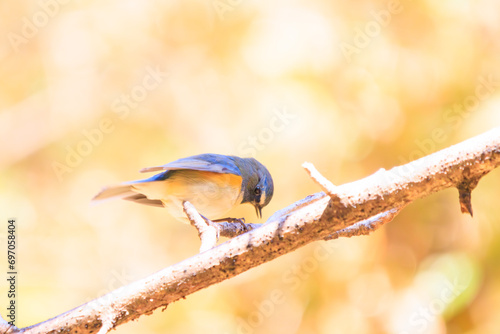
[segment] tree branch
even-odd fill
[[[407,205],[413,201],[453,186],[459,190],[459,198],[462,210],[471,214],[470,193],[476,186],[481,177],[500,165],[500,127],[479,136],[407,164],[386,171],[382,169],[372,175],[358,181],[335,187],[306,164],[311,175],[329,194],[319,193],[307,197],[276,213],[262,226],[232,239],[216,247],[160,271],[146,278],[128,285],[56,317],[27,328],[6,328],[8,333],[87,333],[96,332],[103,333],[124,323],[150,313],[157,308],[166,306],[197,291],[237,275],[314,241],[365,234],[378,228],[389,221]],[[0,327],[5,328],[2,322]]]

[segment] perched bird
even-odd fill
[[[272,177],[266,167],[253,158],[244,158],[215,154],[201,154],[177,160],[161,166],[144,168],[139,172],[148,172],[163,171],[147,179],[127,182],[105,188],[92,199],[101,200],[112,198],[119,198],[143,204],[167,208],[171,215],[177,219],[184,222],[188,221],[182,206],[183,201],[188,201],[205,217],[212,220],[220,218],[231,209],[239,204],[250,203],[255,207],[258,217],[262,216],[262,208],[266,206],[272,198],[274,189]]]

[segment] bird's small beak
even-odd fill
[[[256,213],[258,217],[258,218],[262,218],[262,207],[258,206],[260,205],[255,205]]]

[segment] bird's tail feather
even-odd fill
[[[138,203],[158,207],[163,207],[162,201],[157,199],[148,199],[147,196],[139,192],[133,190],[134,184],[145,184],[152,183],[148,180],[142,180],[138,181],[133,181],[117,185],[104,188],[91,201],[97,201],[113,199],[120,199],[127,200]]]
[[[124,199],[130,196],[138,195],[132,189],[132,184],[120,184],[118,185],[112,186],[104,188],[91,200],[93,201],[97,201],[109,199]]]

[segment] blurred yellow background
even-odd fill
[[[23,327],[42,321],[198,253],[199,241],[194,228],[173,221],[164,210],[119,200],[91,206],[90,199],[105,185],[146,177],[137,170],[201,152],[253,156],[267,166],[275,180],[275,198],[264,210],[264,216],[319,190],[300,166],[309,160],[336,185],[363,178],[381,168],[391,168],[449,146],[500,125],[500,3],[494,0],[388,1],[245,1],[241,0],[173,1],[107,0],[99,1],[25,0],[0,2],[0,158],[1,268],[7,268],[6,250],[7,218],[17,218],[17,266],[19,274],[17,325]],[[410,205],[391,223],[369,236],[315,243],[171,305],[165,310],[118,327],[117,333],[500,333],[500,268],[500,221],[499,208],[500,170],[485,176],[473,194],[474,219],[460,213],[456,189],[447,190]],[[243,206],[230,215],[257,222],[252,206]],[[7,302],[7,281],[0,282],[0,313],[5,319]]]

